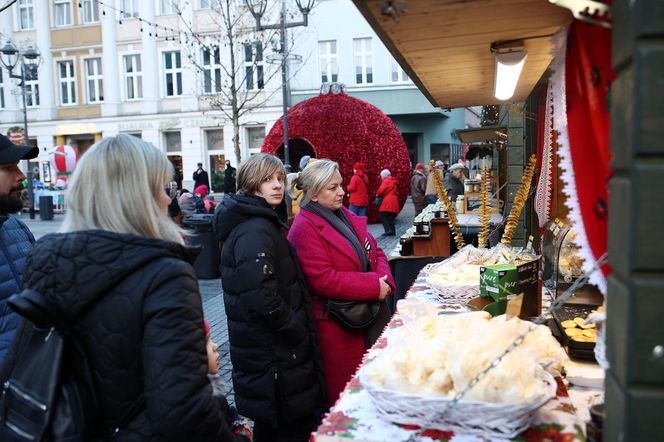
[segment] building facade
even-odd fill
[[[0,15],[2,44],[10,38],[19,48],[34,45],[41,51],[41,62],[36,77],[26,80],[29,141],[41,147],[41,155],[30,164],[37,176],[45,179],[49,154],[56,145],[71,144],[82,153],[102,137],[125,133],[138,136],[163,150],[179,171],[185,187],[191,186],[191,176],[200,161],[210,173],[213,190],[220,190],[224,159],[238,165],[233,143],[234,127],[230,118],[211,103],[228,88],[227,67],[230,53],[212,0],[174,1],[169,0],[19,0]],[[317,94],[322,83],[334,81],[345,83],[349,94],[372,103],[392,118],[403,134],[413,162],[449,158],[458,142],[453,130],[478,124],[474,113],[466,109],[444,110],[433,107],[411,82],[349,0],[324,0],[318,2],[309,19],[309,26],[289,29],[288,44],[302,61],[290,63],[289,71],[291,105]],[[247,8],[240,1],[237,12],[246,21],[236,36],[234,54],[239,66],[238,87],[246,94],[250,93],[253,99],[239,120],[239,142],[242,159],[259,151],[266,133],[282,113],[281,79],[274,35],[260,43],[253,30],[254,22]],[[23,123],[23,107],[19,84],[2,69],[0,75],[0,132]]]
[[[38,173],[54,146],[68,144],[75,146],[82,155],[91,144],[105,136],[127,133],[140,137],[165,151],[184,179],[184,186],[191,185],[191,177],[199,161],[210,171],[214,189],[216,175],[221,175],[225,158],[237,165],[233,142],[234,131],[230,119],[210,103],[226,83],[224,64],[229,55],[220,37],[218,16],[209,0],[181,2],[181,9],[171,0],[85,0],[20,0],[0,15],[0,30],[3,42],[10,39],[20,48],[36,45],[42,57],[37,76],[26,81],[29,140],[41,147],[41,154],[32,164],[33,170]],[[236,54],[239,70],[244,74],[237,79],[240,88],[251,92],[260,105],[241,116],[239,136],[242,158],[259,151],[266,132],[281,115],[281,84],[278,76],[270,76],[257,61],[255,44],[245,71],[245,55],[251,52],[251,33],[246,28],[238,32]],[[11,126],[23,126],[22,99],[18,82],[9,78],[4,69],[0,81],[0,129],[4,134]],[[266,65],[265,70],[278,68]],[[249,17],[248,11],[239,11]]]

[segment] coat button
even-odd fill
[[[293,359],[296,359],[296,355],[293,353],[292,357],[293,355]]]

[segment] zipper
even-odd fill
[[[24,431],[15,425],[8,421],[5,421],[5,425],[11,429],[11,430],[27,440],[35,440],[35,437],[31,434]]]
[[[274,380],[276,381],[278,378],[278,373],[276,368],[274,368]]]
[[[48,406],[40,402],[31,396],[13,383],[8,380],[5,384],[5,389],[9,388],[11,390],[20,397],[28,403],[42,411],[47,412]]]

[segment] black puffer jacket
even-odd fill
[[[102,414],[102,429],[119,422],[143,391],[145,396],[145,409],[114,439],[119,441],[150,440],[168,440],[227,441],[240,440],[231,434],[225,421],[226,401],[213,397],[211,385],[206,375],[207,363],[201,301],[196,278],[191,263],[193,254],[185,247],[169,241],[97,230],[45,236],[36,243],[26,264],[24,286],[41,293],[52,306],[53,316],[75,325],[75,331],[86,349],[94,376]]]
[[[235,397],[239,413],[260,422],[277,426],[277,407],[280,407],[285,420],[293,420],[309,416],[320,410],[325,389],[323,380],[318,339],[311,303],[296,255],[285,236],[286,226],[277,211],[268,206],[263,198],[250,195],[225,195],[215,214],[214,228],[218,238],[224,242],[221,260],[221,274],[228,325]]]

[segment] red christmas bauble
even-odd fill
[[[294,171],[298,169],[299,159],[306,154],[321,159],[328,159],[338,162],[343,179],[344,187],[348,185],[353,174],[353,163],[362,162],[366,165],[365,172],[369,180],[368,192],[370,201],[368,215],[370,222],[377,222],[378,218],[377,210],[373,206],[373,197],[381,181],[380,170],[389,169],[393,177],[397,180],[399,205],[401,210],[409,193],[411,172],[408,151],[399,130],[391,119],[373,105],[342,93],[329,92],[301,102],[294,106],[288,111],[289,153],[290,162]],[[283,158],[283,120],[279,119],[272,128],[263,143],[262,152],[276,155]]]

